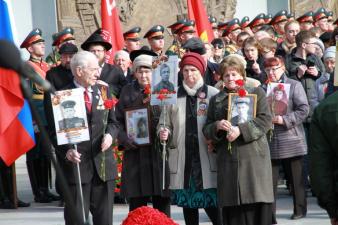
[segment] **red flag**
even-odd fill
[[[122,50],[124,45],[124,42],[123,35],[116,5],[116,1],[114,0],[101,0],[101,8],[102,28],[103,32],[109,32],[108,38],[109,37],[108,41],[112,44],[112,49],[106,53],[106,61],[111,64],[113,64],[113,61],[114,55],[118,50]]]
[[[203,42],[208,42],[210,43],[214,38],[211,25],[210,25],[206,11],[206,10],[202,2],[202,0],[187,0],[188,10],[188,16],[190,20],[195,20],[197,32],[199,36]]]
[[[20,83],[18,75],[13,71],[0,68],[0,100],[1,104],[0,111],[0,156],[9,167],[15,160],[28,151],[35,145],[32,119],[28,103],[24,99],[20,87]]]

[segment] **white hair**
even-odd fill
[[[120,50],[116,52],[114,56],[114,60],[115,59],[120,56],[125,59],[130,60],[130,58],[129,53],[124,50]]]
[[[72,58],[70,62],[70,67],[73,75],[76,75],[76,68],[80,67],[82,68],[87,67],[89,62],[92,61],[98,61],[97,57],[92,53],[87,51],[82,51],[77,53],[76,53]]]

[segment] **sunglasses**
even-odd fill
[[[216,50],[216,48],[220,49],[224,48],[224,45],[222,44],[213,44],[213,46]]]

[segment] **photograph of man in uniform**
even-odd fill
[[[59,124],[59,130],[62,131],[70,129],[75,128],[85,127],[85,121],[83,118],[75,117],[75,111],[74,107],[76,103],[77,102],[70,100],[68,100],[61,103],[61,108],[62,114],[64,118],[58,122]]]
[[[153,93],[159,93],[162,89],[166,89],[170,92],[174,92],[175,90],[175,86],[173,83],[169,81],[170,75],[170,67],[166,64],[162,64],[160,68],[160,72],[161,80],[158,84],[156,84],[153,90]]]
[[[233,116],[233,112],[237,111],[237,115],[231,117],[231,122],[233,125],[237,125],[241,123],[247,122],[248,120],[252,119],[252,117],[249,112],[250,108],[250,98],[246,97],[238,97],[237,99],[236,97],[234,104],[234,109],[232,110],[232,114]]]
[[[147,138],[148,136],[148,130],[146,118],[142,117],[137,121],[137,133],[136,137],[139,138]]]

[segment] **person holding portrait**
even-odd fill
[[[217,188],[218,204],[222,211],[223,223],[229,225],[250,225],[254,224],[265,225],[271,225],[273,196],[272,175],[269,146],[266,135],[272,124],[272,116],[265,95],[264,90],[259,87],[250,87],[244,86],[246,93],[257,95],[256,117],[243,123],[234,126],[227,118],[228,111],[230,106],[228,102],[230,93],[236,93],[240,88],[238,80],[242,80],[245,82],[246,76],[245,67],[243,62],[238,56],[230,55],[224,59],[220,65],[220,71],[222,79],[224,83],[224,89],[219,93],[211,98],[208,110],[207,119],[203,129],[206,139],[211,140],[214,147],[217,153]]]
[[[302,168],[304,155],[307,155],[307,147],[303,125],[302,123],[306,120],[309,112],[309,106],[306,94],[300,82],[287,77],[284,62],[281,58],[277,57],[266,59],[264,66],[266,72],[271,82],[279,83],[277,87],[278,91],[285,88],[280,88],[285,84],[290,84],[290,89],[288,103],[286,107],[286,113],[284,114],[275,110],[280,108],[272,107],[273,117],[272,121],[274,126],[270,143],[270,147],[272,167],[274,194],[276,199],[277,193],[277,189],[280,165],[283,164],[286,171],[286,175],[290,179],[291,191],[293,198],[293,214],[291,215],[291,219],[299,219],[305,217],[307,212],[307,206],[304,179],[304,173]],[[277,224],[276,217],[276,202],[274,202],[273,213],[273,224]],[[264,88],[270,84],[264,84]]]
[[[150,106],[150,92],[149,88],[152,80],[153,67],[152,69],[153,58],[157,54],[148,50],[137,50],[130,53],[130,57],[133,62],[132,68],[136,81],[127,85],[122,88],[120,98],[116,108],[116,116],[120,126],[120,131],[118,136],[119,148],[124,151],[123,160],[122,177],[121,195],[127,198],[129,202],[129,212],[141,206],[146,206],[148,201],[151,199],[154,207],[168,216],[170,216],[170,193],[167,187],[169,180],[168,168],[166,171],[165,180],[166,190],[162,189],[162,161],[160,149],[162,148],[156,136],[156,127],[158,123],[161,111],[159,106]],[[125,125],[126,116],[125,114],[128,109],[135,109],[138,108],[147,108],[149,121],[150,141],[149,145],[138,145],[132,137],[128,135]]]
[[[167,146],[168,146],[170,175],[170,185],[169,187],[172,191],[173,204],[183,207],[183,213],[186,224],[193,225],[199,225],[199,220],[198,209],[203,207],[211,221],[214,225],[218,224],[218,216],[216,188],[217,182],[216,155],[213,151],[208,150],[207,142],[203,136],[202,129],[206,119],[207,111],[210,98],[219,92],[217,89],[205,84],[203,77],[206,67],[206,62],[199,53],[189,52],[184,55],[180,63],[183,79],[182,85],[178,90],[178,97],[176,105],[167,106],[166,113],[162,113],[158,128],[159,136],[162,141],[168,141]]]

